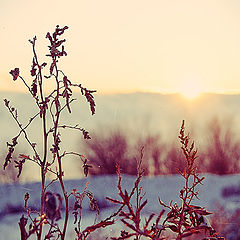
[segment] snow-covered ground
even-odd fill
[[[36,183],[16,184],[12,185],[8,184],[0,185],[0,240],[6,239],[11,240],[20,239],[18,223],[19,219],[24,212],[23,208],[24,202],[24,196],[27,191],[30,194],[29,205],[32,209],[39,209],[40,183]],[[240,208],[240,201],[238,200],[240,195],[240,175],[217,176],[215,175],[205,175],[205,179],[199,189],[200,190],[199,195],[200,200],[196,200],[196,204],[206,208],[208,211],[214,211],[218,203],[222,205],[227,209],[232,209]],[[174,175],[172,176],[146,177],[142,179],[141,185],[146,193],[145,198],[148,199],[148,203],[144,211],[145,215],[152,212],[157,213],[163,208],[159,204],[158,197],[167,204],[172,200],[175,202],[179,202],[179,191],[183,186],[184,182],[182,177],[178,175]],[[86,179],[72,180],[67,180],[65,184],[69,193],[72,189],[76,189],[81,192],[82,192],[87,182],[89,182],[88,189],[93,193],[99,204],[100,208],[100,214],[98,218],[100,219],[114,211],[114,206],[106,200],[106,196],[113,198],[118,198],[117,180],[117,176],[104,175],[106,176],[102,176],[90,177]],[[95,218],[95,214],[90,211],[88,201],[86,200],[83,205],[83,227],[85,225],[92,224]],[[136,177],[124,175],[122,177],[122,185],[123,189],[130,189],[133,185],[135,178]],[[68,239],[74,239],[72,222],[73,224],[73,217],[71,217],[69,224]],[[61,193],[61,191],[58,183],[53,183],[48,190],[57,193]],[[106,229],[111,236],[116,226]]]

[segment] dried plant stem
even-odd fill
[[[46,111],[43,111],[42,115],[43,133],[43,157],[41,163],[41,197],[40,216],[41,221],[44,214],[44,203],[45,191],[46,171],[46,163],[47,159],[48,143],[47,127],[46,120]],[[32,45],[33,45],[33,50],[34,58],[36,62],[38,69],[39,73],[38,75],[40,94],[42,104],[43,103],[45,99],[44,98],[42,86],[42,70],[40,65],[39,65],[37,56],[35,48],[35,42],[36,38],[35,38]],[[40,224],[40,227],[38,236],[38,240],[42,240],[41,239],[43,224]]]
[[[30,86],[20,74],[19,67],[9,71],[15,81],[19,78],[27,88],[31,96],[39,109],[39,112],[33,116],[24,127],[18,119],[18,113],[16,109],[10,105],[8,100],[4,99],[5,105],[13,118],[16,122],[20,130],[17,136],[13,138],[11,142],[7,142],[8,153],[5,159],[4,170],[12,161],[13,155],[15,147],[18,143],[18,139],[22,133],[35,154],[32,156],[19,153],[18,160],[14,160],[15,165],[18,169],[18,178],[22,172],[23,164],[28,160],[37,163],[40,167],[41,188],[40,193],[40,211],[38,212],[39,218],[33,219],[31,215],[32,212],[30,208],[27,208],[27,201],[29,198],[29,194],[25,194],[25,208],[28,214],[28,218],[21,217],[19,224],[22,240],[26,240],[34,233],[38,240],[43,239],[43,226],[47,224],[50,226],[47,234],[44,239],[65,239],[69,217],[69,198],[72,194],[68,195],[65,187],[63,178],[64,174],[62,163],[63,157],[68,154],[78,155],[81,159],[83,163],[84,174],[88,176],[88,169],[92,166],[87,163],[87,159],[79,154],[71,152],[67,153],[63,150],[60,150],[61,136],[59,129],[65,129],[65,128],[77,130],[82,132],[84,139],[90,139],[88,132],[77,125],[73,126],[69,125],[60,125],[60,117],[65,109],[71,114],[70,104],[76,99],[72,99],[72,91],[71,87],[76,87],[80,88],[81,92],[85,97],[90,106],[91,113],[95,114],[95,105],[94,96],[92,95],[95,91],[84,88],[79,84],[72,84],[63,71],[58,69],[58,61],[60,57],[67,55],[63,45],[66,39],[59,39],[64,32],[68,27],[61,28],[57,25],[53,34],[47,33],[46,37],[49,41],[49,52],[46,56],[50,57],[51,59],[48,75],[43,75],[43,69],[48,64],[44,62],[40,64],[36,50],[36,37],[29,41],[32,46],[33,58],[30,72],[33,79]],[[41,130],[42,138],[42,152],[40,157],[36,147],[36,143],[31,142],[29,136],[28,128],[36,117],[40,118],[42,126]],[[57,222],[61,217],[61,212],[62,196],[58,193],[53,193],[46,190],[51,184],[57,180],[59,181],[65,205],[64,224],[61,230]],[[49,78],[55,81],[55,88],[50,94],[45,95],[43,87]],[[90,192],[86,192],[94,208],[99,210],[95,200]],[[46,184],[46,173],[52,173],[55,177],[49,184]],[[90,232],[106,224],[111,224],[105,222],[87,229],[86,233]],[[53,137],[52,141],[53,143],[50,149],[48,145],[50,136]],[[55,162],[57,166],[55,172],[51,167]],[[30,219],[31,223],[27,231],[27,219]],[[51,118],[49,122],[47,121],[48,113]]]
[[[61,157],[59,152],[59,148],[58,147],[55,149],[57,149],[56,153],[58,166],[58,177],[63,194],[64,198],[65,206],[65,215],[64,224],[61,236],[61,239],[64,240],[65,238],[68,221],[69,213],[69,204],[67,192],[66,192],[63,180],[63,173],[64,175],[62,168],[62,157]],[[61,110],[58,100],[60,96],[60,88],[58,74],[59,73],[56,62],[56,58],[55,57],[51,58],[53,59],[54,67],[56,71],[55,79],[56,81],[56,94],[55,101],[56,115],[55,113],[56,118],[54,124],[54,130],[53,134],[54,138],[54,145],[57,146],[58,146],[59,145],[58,140],[58,131],[60,116]]]

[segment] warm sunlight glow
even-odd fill
[[[197,89],[192,87],[190,87],[185,89],[180,93],[184,96],[184,97],[190,100],[197,98],[201,93],[202,92]]]
[[[149,89],[153,92],[160,92],[165,94],[180,93],[190,99],[198,96],[201,91],[194,85],[196,82],[202,84],[205,92],[209,91],[215,93],[221,89],[225,92],[235,91],[240,93],[240,67],[240,31],[235,30],[239,29],[240,15],[240,1],[235,0],[221,1],[208,0],[196,1],[183,0],[179,1],[171,0],[140,1],[136,0],[110,1],[112,0],[71,1],[71,4],[63,0],[54,1],[44,0],[38,1],[20,0],[0,0],[0,34],[1,38],[0,51],[0,91],[26,91],[23,85],[12,83],[8,73],[12,68],[19,67],[21,76],[32,80],[28,69],[32,62],[31,46],[28,40],[35,36],[37,37],[37,51],[41,56],[41,61],[48,62],[49,58],[44,56],[48,53],[46,34],[48,31],[52,32],[58,23],[61,27],[67,25],[65,50],[68,54],[68,58],[63,58],[64,63],[62,69],[74,83],[82,83],[84,87],[96,89],[101,94],[144,91]],[[186,80],[192,82],[190,87],[180,85]],[[46,11],[46,6],[51,9],[55,11]],[[45,75],[49,65],[43,70]],[[44,12],[44,18],[40,15]]]
[[[184,96],[185,98],[190,100],[194,99],[198,97],[203,93],[203,89],[200,83],[201,82],[193,81],[185,81],[180,90],[180,94]]]

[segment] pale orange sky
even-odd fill
[[[240,0],[120,0],[71,0],[67,1],[57,0],[43,0],[39,1],[27,0],[0,0],[0,90],[7,90],[22,91],[22,84],[12,82],[8,72],[15,67],[19,67],[23,77],[31,83],[29,72],[32,58],[31,51],[31,46],[27,41],[35,35],[39,38],[37,44],[42,61],[46,61],[45,55],[47,51],[45,35],[47,31],[52,31],[58,23],[61,27],[68,24],[69,28],[65,34],[68,56],[64,58],[62,68],[72,82],[78,82],[89,88],[97,89],[99,93],[147,91],[168,93],[183,92],[188,88],[194,92],[194,87],[204,92],[222,92],[227,93],[240,92]]]

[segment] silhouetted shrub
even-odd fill
[[[150,135],[150,134],[146,136],[137,141],[136,146],[144,146],[144,156],[143,167],[145,170],[145,174],[150,176],[154,175],[164,174],[166,173],[166,169],[164,165],[164,158],[166,153],[165,149],[166,149],[165,143],[164,145],[162,141],[160,135],[154,134],[156,135]]]
[[[167,173],[170,174],[177,174],[179,169],[182,172],[184,170],[184,166],[185,162],[184,158],[182,155],[180,150],[176,147],[175,143],[172,143],[169,147],[165,160],[165,164],[167,169]]]
[[[128,136],[119,130],[114,130],[116,131],[109,132],[104,135],[96,133],[90,141],[85,141],[84,144],[85,145],[84,149],[93,167],[91,171],[91,175],[104,174],[115,174],[115,165],[118,161],[121,168],[121,172],[127,174],[136,175],[136,157],[139,151],[139,146],[144,146],[144,156],[143,167],[145,170],[145,175],[151,176],[155,176],[163,174],[177,174],[180,169],[182,172],[185,161],[184,158],[174,142],[171,144],[164,143],[161,139],[160,135],[149,135],[140,138],[136,136],[135,139],[131,139],[132,143],[128,140]]]
[[[130,148],[129,143],[126,136],[122,133],[118,131],[109,134],[105,136],[98,134],[92,135],[92,139],[84,142],[86,147],[87,156],[93,166],[91,173],[92,175],[103,174],[115,174],[115,167],[117,162],[119,162],[123,173],[126,173],[132,175],[136,175],[136,162],[133,156],[130,155]]]
[[[136,133],[134,136],[129,136],[119,129],[107,132],[106,130],[104,137],[102,133],[96,133],[91,141],[85,142],[85,150],[94,167],[92,173],[93,175],[100,174],[114,174],[114,168],[116,161],[119,161],[123,173],[134,175],[136,174],[135,163],[136,165],[136,156],[140,146],[144,146],[144,161],[143,166],[145,170],[145,174],[151,176],[166,174],[177,174],[179,170],[183,172],[184,159],[179,148],[177,146],[175,141],[171,141],[171,139],[163,140],[162,139],[160,134],[150,134],[140,138]],[[202,164],[198,164],[198,171],[204,173],[212,173],[220,175],[238,173],[240,172],[240,140],[236,138],[235,134],[230,123],[225,124],[216,118],[210,122],[205,134],[203,134],[204,140],[204,144],[200,147],[198,160],[196,160]]]
[[[208,145],[204,147],[206,150],[202,153],[205,160],[205,172],[208,172],[221,175],[226,174],[230,174],[234,173],[239,172],[240,147],[240,141],[236,139],[235,135],[230,124],[230,123],[224,125],[220,123],[218,119],[213,119],[209,126],[209,130],[207,131],[209,135],[209,140]]]

